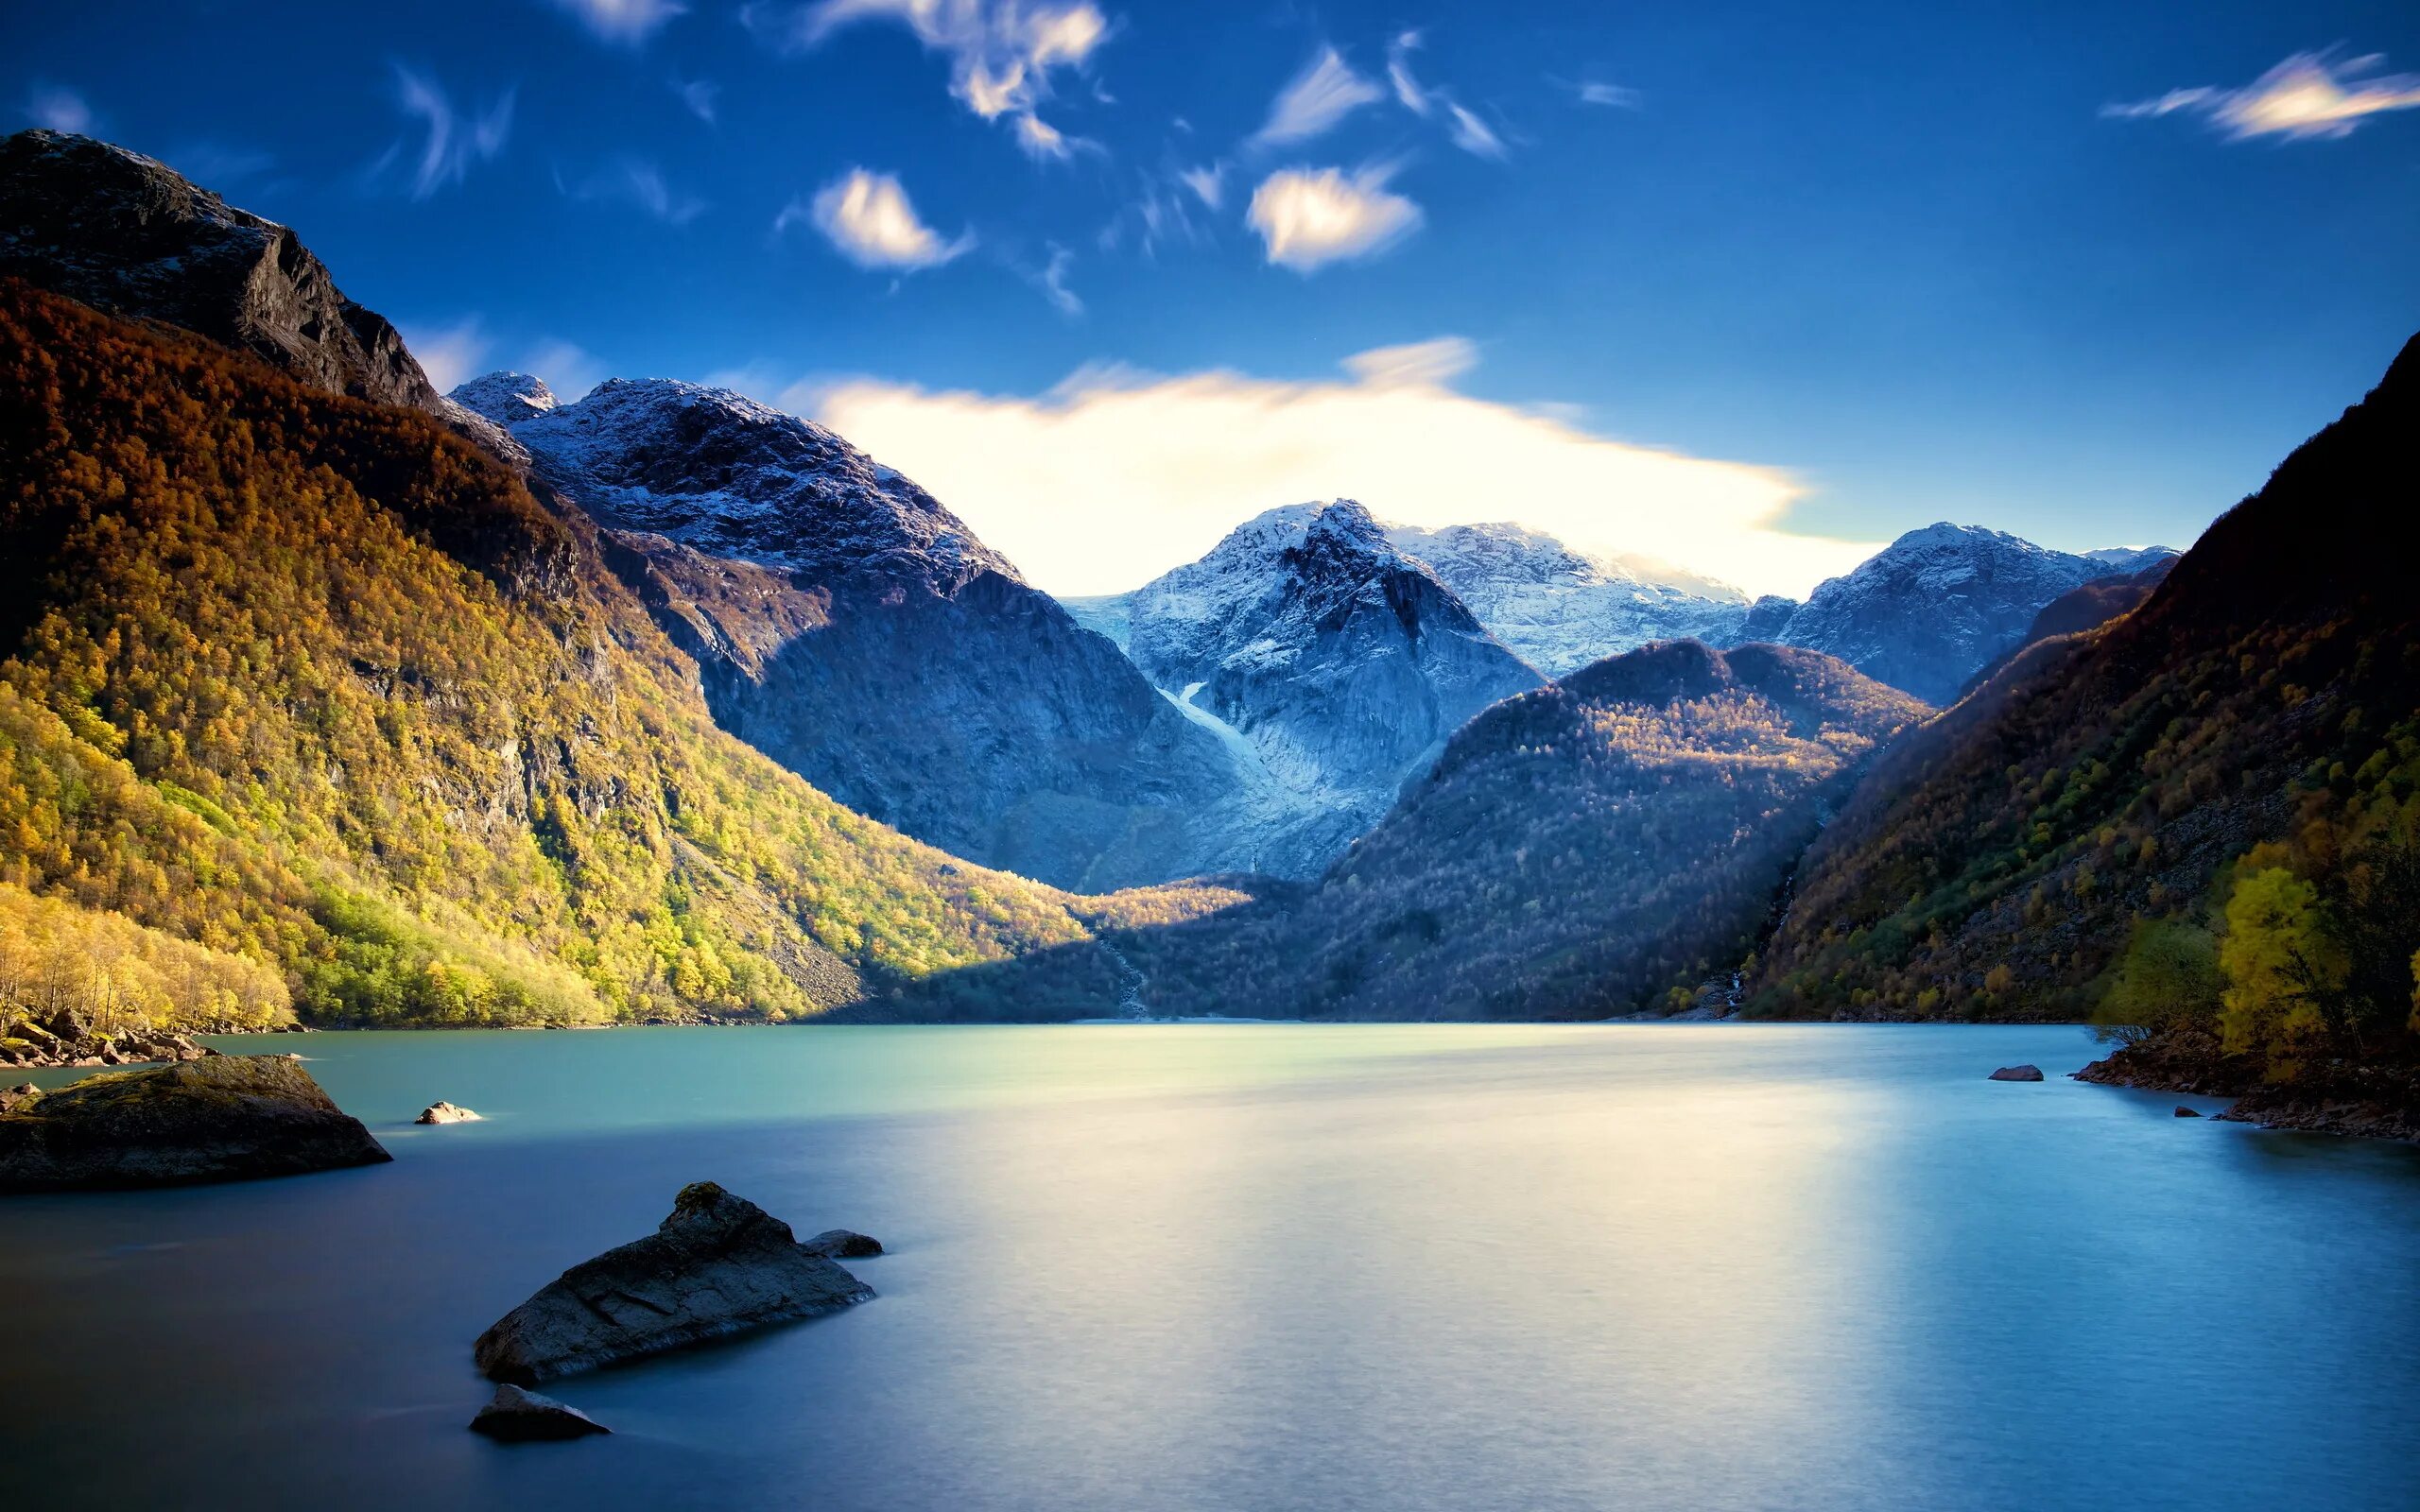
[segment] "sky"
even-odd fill
[[[87,131],[152,155],[302,235],[350,296],[395,319],[441,384],[500,367],[536,372],[568,397],[611,375],[718,382],[825,423],[924,484],[1045,589],[1117,592],[1198,555],[1238,521],[1279,504],[1346,495],[1409,524],[1515,520],[1587,548],[1656,556],[1756,592],[1801,593],[1902,531],[1947,518],[2071,549],[2189,541],[2372,383],[2420,323],[2420,7],[2390,3],[1781,4],[1612,5],[1570,0],[1149,5],[1090,0],[418,0],[412,6],[91,0],[0,11],[0,119]]]

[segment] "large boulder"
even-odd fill
[[[501,1441],[515,1442],[572,1439],[590,1435],[611,1434],[611,1430],[577,1409],[552,1398],[527,1391],[510,1383],[499,1385],[493,1400],[479,1410],[470,1425],[472,1430]]]
[[[172,1185],[291,1175],[387,1161],[390,1158],[359,1121],[342,1112],[300,1065],[278,1057],[215,1056],[204,1059],[86,1078],[0,1112],[0,1193]]]
[[[2040,1082],[2044,1080],[2043,1073],[2031,1063],[1996,1069],[1987,1079],[2002,1082]]]
[[[709,1181],[684,1186],[657,1232],[574,1266],[485,1331],[474,1346],[477,1366],[493,1380],[527,1383],[784,1322],[833,1312],[872,1298],[874,1293],[841,1266],[798,1244],[789,1226]]]
[[[424,1109],[415,1122],[420,1125],[434,1125],[480,1121],[482,1116],[471,1109],[441,1100]]]

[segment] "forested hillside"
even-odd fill
[[[352,1022],[584,1022],[653,1016],[809,1014],[942,970],[1088,937],[1067,894],[958,862],[848,812],[712,726],[688,662],[601,565],[594,527],[576,511],[549,512],[506,469],[419,413],[312,390],[250,358],[9,283],[0,286],[0,882],[276,970],[303,1013]],[[1080,902],[1087,918],[1167,918],[1227,896],[1209,889]]]
[[[2294,453],[2258,491],[2219,521],[2143,606],[2095,632],[2033,646],[1953,713],[1887,755],[1807,858],[1793,909],[1754,981],[1756,1012],[1831,1017],[2082,1018],[2205,1036],[2279,1077],[2333,1057],[2374,1057],[2407,1053],[2420,935],[2420,610],[2406,554],[2389,548],[2420,503],[2420,337],[2366,400]]]

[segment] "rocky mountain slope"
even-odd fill
[[[1876,679],[1935,704],[1952,703],[1972,675],[2017,644],[2037,612],[2058,597],[2095,578],[2129,576],[2173,553],[2165,548],[2077,555],[2050,550],[2002,532],[1942,523],[1907,533],[1846,576],[1825,580],[1780,625],[1768,627],[1774,641],[1832,654]]]
[[[0,140],[0,275],[13,275],[110,313],[163,321],[254,355],[322,390],[428,411],[480,443],[510,452],[493,429],[456,408],[438,393],[390,322],[342,295],[328,269],[288,229],[236,208],[156,161],[89,137],[34,129]]]
[[[1159,696],[1113,645],[1083,630],[929,494],[825,429],[724,390],[668,380],[611,380],[569,405],[523,374],[492,374],[458,388],[454,399],[509,429],[543,482],[608,526],[612,560],[679,644],[700,660],[707,699],[721,725],[856,809],[953,852],[1053,883],[1097,889],[1243,868],[1251,842],[1236,833],[1245,782],[1229,747]]]
[[[1720,652],[1685,640],[1627,653],[1492,706],[1453,735],[1434,765],[1315,887],[1198,923],[1112,936],[1144,983],[1137,996],[1150,1012],[1271,1012],[1362,1019],[1582,1019],[1685,1005],[1709,975],[1726,979],[1772,915],[1796,859],[1877,746],[1926,715],[1924,706],[1822,654],[1759,644]]]
[[[2366,544],[2393,538],[2420,487],[2420,338],[2413,339],[2372,394],[2289,457],[2259,490],[2218,521],[2140,607],[2095,630],[2045,641],[2021,654],[1962,705],[1883,757],[1806,858],[1795,905],[1751,980],[1758,1011],[1829,1017],[2079,1018],[2100,1012],[2124,1024],[2199,1036],[2286,1079],[2346,1057],[2369,1063],[2410,1052],[2413,954],[2420,945],[2420,614],[2402,556]]]
[[[1397,547],[1429,566],[1496,639],[1548,677],[1560,677],[1590,662],[1660,641],[1694,639],[1718,646],[1741,643],[1751,605],[1747,595],[1727,585],[1570,548],[1553,537],[1504,523],[1450,526],[1441,531],[1391,524],[1385,533]]]
[[[1270,819],[1253,868],[1280,876],[1312,876],[1390,807],[1402,782],[1420,774],[1455,729],[1491,702],[1539,684],[1540,675],[1488,633],[1433,572],[1397,547],[1359,504],[1340,501],[1275,508],[1239,526],[1204,557],[1124,595],[1075,602],[1080,619],[1117,640],[1152,682],[1253,764]]]

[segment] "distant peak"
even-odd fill
[[[467,381],[454,388],[448,397],[460,405],[508,429],[517,422],[556,409],[561,402],[542,379],[524,373],[500,369]]]

